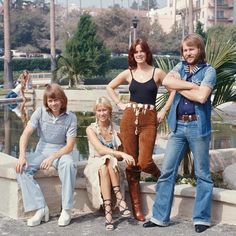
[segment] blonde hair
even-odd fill
[[[109,111],[110,115],[112,115],[112,107],[111,103],[109,99],[105,97],[99,97],[96,101],[94,107],[94,111],[95,113],[98,105],[102,105],[106,107]]]

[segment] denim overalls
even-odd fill
[[[67,138],[76,137],[77,119],[73,113],[69,112],[65,112],[58,117],[54,117],[51,113],[47,112],[45,108],[38,108],[32,115],[28,124],[34,129],[36,129],[40,138],[35,151],[32,155],[27,155],[27,161],[28,165],[24,171],[16,176],[20,185],[22,193],[24,208],[26,212],[42,208],[46,206],[46,203],[42,192],[37,182],[34,180],[33,176],[40,167],[42,161],[61,148],[65,146]],[[78,152],[75,148],[71,153],[62,156],[53,162],[53,166],[57,169],[62,185],[62,209],[73,209],[73,196],[77,171],[78,157]]]

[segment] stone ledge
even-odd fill
[[[212,223],[219,223],[236,225],[236,190],[229,190],[217,188],[213,188],[212,207]],[[175,185],[173,206],[172,207],[171,217],[175,217],[188,219],[192,219],[192,212],[195,196],[195,192],[196,188],[187,184]],[[144,213],[150,218],[152,213],[152,208],[153,202],[155,198],[155,183],[146,183],[142,182],[141,185],[141,191],[142,203],[144,207]]]
[[[0,189],[4,189],[0,194],[1,203],[0,206],[0,213],[11,218],[17,219],[29,217],[30,214],[24,214],[21,193],[16,178],[14,170],[16,159],[6,154],[0,153]],[[222,223],[236,225],[236,191],[216,188],[214,188],[213,194],[213,198],[212,221],[215,223]],[[50,215],[59,215],[61,208],[61,186],[57,171],[52,168],[48,171],[39,171],[36,176],[37,180],[43,191],[48,205],[50,209]],[[189,185],[176,185],[175,190],[175,195],[173,204],[171,217],[191,219],[192,215],[192,211],[195,193],[195,188]],[[91,212],[93,209],[88,199],[86,188],[86,182],[83,176],[83,171],[86,162],[83,162],[79,167],[77,179],[76,181],[74,209],[75,212],[86,213]],[[155,198],[155,183],[151,183],[141,182],[141,196],[144,213],[147,217],[151,216],[153,202]],[[126,187],[126,196],[129,206],[130,204],[129,195]]]

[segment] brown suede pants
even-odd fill
[[[120,125],[120,135],[124,151],[133,157],[138,168],[139,168],[144,172],[152,174],[154,176],[159,177],[159,170],[153,161],[152,156],[156,138],[157,130],[157,114],[156,110],[152,110],[146,109],[145,111],[141,108],[137,117],[133,108],[126,108],[123,114]],[[138,130],[137,135],[135,134],[135,130]],[[135,122],[138,118],[138,122],[136,121],[137,125]]]

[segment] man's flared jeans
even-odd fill
[[[170,216],[173,199],[175,182],[176,182],[176,177],[180,163],[189,147],[193,155],[194,165],[194,169],[197,181],[195,201],[193,209],[193,219],[194,225],[197,224],[210,225],[211,215],[211,204],[213,185],[210,172],[209,155],[209,151],[210,135],[202,137],[198,134],[197,121],[188,122],[178,121],[176,131],[171,133],[169,137],[166,149],[164,162],[162,168],[162,173],[157,183],[156,192],[156,198],[153,207],[153,214],[151,221],[159,225],[167,226],[170,221]]]

